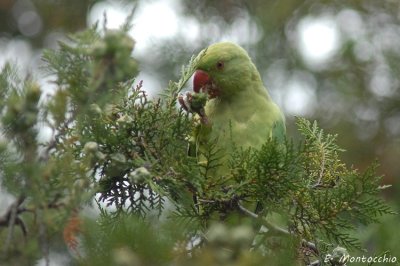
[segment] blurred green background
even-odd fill
[[[16,61],[20,66],[21,71],[35,76],[51,95],[51,88],[40,70],[40,55],[43,48],[56,48],[57,40],[65,40],[67,33],[78,31],[99,21],[100,25],[107,23],[108,28],[115,28],[122,24],[132,8],[136,7],[131,35],[137,42],[133,56],[140,61],[141,73],[137,79],[144,80],[144,88],[154,95],[166,87],[169,80],[176,80],[182,65],[187,63],[192,55],[211,43],[223,40],[233,41],[243,46],[254,60],[272,96],[285,112],[289,136],[296,137],[294,116],[303,116],[317,121],[328,133],[339,134],[339,144],[347,151],[342,155],[345,162],[362,171],[376,159],[380,162],[379,174],[384,175],[383,184],[393,184],[383,194],[397,211],[400,207],[400,0],[355,0],[339,1],[315,0],[311,1],[291,0],[198,0],[118,1],[74,0],[0,0],[0,67],[8,60]],[[397,245],[400,238],[398,227],[400,220],[399,216],[384,217],[381,224],[360,228],[359,232],[370,255],[389,251],[400,260],[400,250]]]

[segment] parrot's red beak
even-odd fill
[[[206,85],[210,83],[211,81],[209,76],[205,71],[201,70],[197,70],[194,74],[193,84],[193,88],[194,92],[199,93],[201,89],[203,93],[206,88]]]
[[[202,92],[203,93],[207,93],[209,97],[209,99],[217,98],[220,94],[220,90],[219,89],[214,83],[212,79],[208,74],[208,73],[202,70],[197,70],[194,75],[193,84],[193,88],[194,92],[198,93]]]

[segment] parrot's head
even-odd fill
[[[228,42],[220,42],[207,47],[205,53],[201,52],[199,55],[201,57],[197,65],[193,80],[193,90],[196,92],[203,92],[208,93],[209,98],[218,98],[221,100],[229,99],[239,93],[243,92],[250,87],[247,83],[254,80],[261,81],[258,71],[245,50],[236,44]]]

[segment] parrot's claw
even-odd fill
[[[178,101],[182,108],[186,111],[191,113],[195,113],[199,115],[203,124],[208,124],[208,119],[206,115],[205,110],[204,108],[207,100],[207,94],[203,93],[196,93],[192,94],[191,92],[187,92],[184,94],[180,94],[178,97]]]
[[[192,94],[190,92],[186,92],[186,94],[185,95],[181,94],[178,97],[178,101],[181,106],[184,110],[188,112],[192,112],[191,104],[192,98]]]

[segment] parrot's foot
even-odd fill
[[[203,93],[196,93],[192,94],[191,92],[186,92],[186,94],[180,94],[178,97],[178,101],[182,108],[188,112],[195,113],[196,113],[200,116],[202,124],[208,124],[208,119],[205,113],[205,111],[204,107],[207,101],[207,94]]]
[[[187,92],[185,95],[181,94],[178,97],[178,101],[180,105],[185,111],[190,112],[191,112],[190,102],[191,100],[191,93]]]

